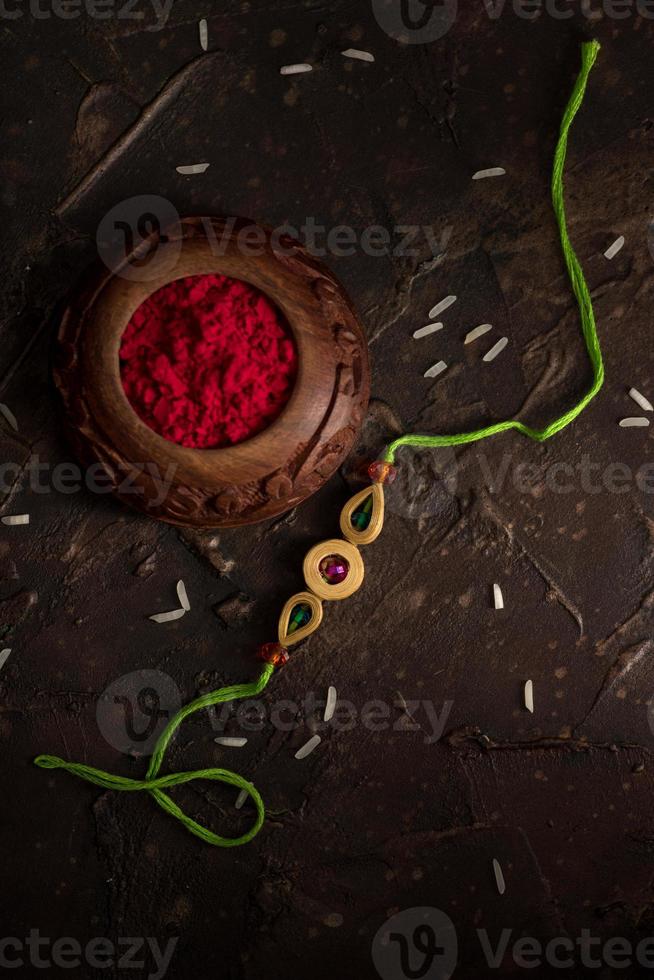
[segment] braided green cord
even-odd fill
[[[235,772],[219,768],[212,768],[158,776],[166,750],[175,732],[188,716],[198,711],[223,702],[257,696],[265,689],[274,671],[274,665],[266,664],[258,680],[252,683],[230,686],[206,694],[186,705],[169,721],[157,742],[145,779],[137,780],[112,774],[83,764],[70,763],[54,756],[44,755],[38,756],[34,761],[37,766],[46,769],[62,769],[105,789],[123,791],[135,791],[146,790],[165,811],[178,820],[193,834],[209,844],[224,847],[234,847],[247,843],[254,838],[261,828],[265,818],[265,807],[261,796],[253,785]],[[214,833],[186,815],[163,789],[181,785],[198,779],[204,779],[223,782],[247,793],[254,802],[257,813],[256,821],[250,830],[239,838],[225,838]]]
[[[458,445],[475,442],[494,435],[514,429],[539,442],[545,441],[571,423],[586,407],[599,391],[604,381],[604,368],[591,299],[581,266],[571,244],[567,229],[563,192],[563,176],[569,131],[576,114],[583,101],[589,75],[597,57],[600,47],[597,41],[582,44],[582,65],[562,120],[554,158],[551,186],[552,200],[560,235],[560,241],[570,281],[580,309],[582,330],[593,371],[593,383],[578,403],[542,429],[535,429],[518,420],[506,420],[473,431],[449,435],[405,435],[393,441],[386,450],[382,459],[393,464],[396,451],[402,446],[413,446],[429,448]]]

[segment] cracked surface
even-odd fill
[[[654,605],[652,488],[609,491],[601,481],[616,463],[635,473],[651,459],[649,430],[620,430],[617,419],[636,412],[626,393],[631,385],[654,397],[654,366],[650,333],[654,275],[647,239],[652,185],[651,55],[654,25],[633,18],[596,25],[604,49],[571,141],[566,193],[570,230],[592,290],[607,369],[607,386],[573,427],[541,447],[512,434],[456,453],[402,453],[400,479],[389,489],[385,533],[365,552],[366,582],[356,597],[327,609],[322,628],[299,648],[260,701],[265,722],[244,732],[245,714],[224,712],[186,722],[166,761],[175,770],[225,764],[252,777],[267,803],[270,819],[253,845],[232,851],[203,847],[144,798],[108,794],[29,763],[42,750],[137,777],[144,765],[103,740],[96,721],[97,699],[121,675],[145,668],[170,675],[184,698],[253,676],[255,646],[274,639],[280,606],[302,586],[301,559],[310,545],[336,533],[340,507],[359,486],[357,470],[401,430],[451,431],[518,414],[539,426],[579,396],[591,376],[548,202],[549,166],[560,115],[578,62],[578,21],[526,21],[463,10],[451,31],[434,45],[399,47],[380,30],[367,3],[225,2],[216,14],[182,0],[162,33],[121,21],[4,21],[2,40],[8,106],[4,119],[0,398],[19,419],[18,434],[1,421],[2,514],[30,512],[29,527],[0,527],[0,630],[12,653],[0,674],[3,858],[2,935],[93,936],[179,936],[170,977],[374,979],[371,940],[388,915],[411,906],[438,906],[455,921],[462,953],[457,977],[484,977],[475,928],[548,938],[561,935],[641,938],[654,934],[651,697]],[[44,490],[57,465],[73,462],[59,430],[48,367],[56,304],[92,256],[98,220],[118,201],[138,193],[160,193],[184,213],[241,213],[267,224],[381,225],[425,225],[413,255],[327,257],[363,316],[371,346],[374,400],[356,451],[338,476],[302,506],[272,523],[232,531],[183,533],[126,512],[103,494]],[[178,792],[187,811],[227,833],[241,833],[250,818],[228,789],[204,785]],[[493,365],[481,365],[483,340],[464,349],[463,336],[483,321],[511,343]],[[451,292],[459,297],[442,331],[416,343],[410,337],[434,302]],[[175,581],[185,581],[192,610],[177,622],[157,627],[146,617],[176,605]],[[330,683],[357,717],[324,727],[321,710]],[[304,59],[317,66],[308,77],[280,79],[279,65]],[[343,61],[339,51],[351,45],[375,51],[375,65]],[[204,159],[212,164],[202,177],[180,178],[174,167]],[[562,465],[575,467],[567,493],[553,490],[552,475]],[[196,20],[207,15],[211,53],[200,58]],[[387,707],[386,727],[361,721],[372,701]],[[499,180],[471,182],[471,173],[498,164],[508,170]],[[241,750],[221,748],[212,741],[219,733],[249,737]],[[317,730],[323,743],[302,763],[293,754]],[[451,367],[437,382],[423,379],[425,367],[442,357]],[[508,890],[499,898],[490,866],[501,862]],[[620,233],[627,243],[612,263],[602,253]],[[523,710],[523,685],[533,679],[535,713]],[[492,608],[492,583],[502,585],[506,610]],[[126,975],[112,967],[83,973],[85,977]],[[34,486],[34,463],[47,464]]]

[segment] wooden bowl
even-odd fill
[[[369,371],[366,341],[359,321],[342,287],[328,269],[288,236],[278,236],[243,219],[186,218],[170,229],[152,234],[113,271],[98,262],[80,283],[65,309],[58,332],[53,374],[63,402],[67,432],[82,463],[102,471],[102,480],[122,501],[159,520],[192,527],[236,526],[256,522],[283,513],[317,490],[332,474],[350,451],[365,413],[369,395]],[[151,294],[175,278],[216,273],[240,279],[261,290],[285,315],[298,349],[298,375],[290,399],[279,416],[267,428],[240,444],[218,449],[190,449],[160,437],[138,417],[127,398],[120,379],[119,350],[121,336],[135,310]],[[262,244],[255,257],[241,246],[243,228],[255,229]],[[147,254],[147,281],[131,272]]]

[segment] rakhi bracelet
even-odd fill
[[[253,784],[235,772],[218,767],[159,776],[169,743],[182,722],[192,714],[220,703],[257,696],[265,689],[275,670],[289,660],[289,647],[307,638],[320,626],[323,616],[322,602],[346,599],[361,587],[365,568],[358,548],[372,543],[380,534],[384,523],[384,485],[396,478],[395,455],[400,447],[431,448],[469,444],[513,429],[538,442],[547,440],[576,419],[598,393],[604,381],[604,369],[591,299],[581,266],[573,249],[567,231],[563,193],[563,173],[570,127],[583,100],[589,75],[601,46],[594,41],[582,44],[582,65],[563,117],[554,158],[551,193],[566,269],[579,307],[583,337],[593,370],[593,380],[589,389],[575,405],[542,429],[534,429],[519,420],[507,420],[468,432],[451,435],[405,435],[392,442],[380,460],[372,463],[368,470],[372,483],[356,494],[343,507],[340,520],[341,538],[330,539],[313,546],[304,559],[303,568],[306,590],[291,596],[280,614],[277,642],[262,645],[257,652],[266,665],[254,683],[229,686],[203,695],[185,706],[170,720],[157,742],[145,779],[137,780],[111,774],[83,764],[71,763],[54,756],[40,755],[33,761],[43,769],[63,769],[103,789],[123,791],[147,791],[163,809],[206,843],[223,847],[237,846],[252,841],[265,821],[265,804]],[[225,783],[247,793],[255,805],[257,818],[250,830],[236,838],[222,837],[190,818],[164,790],[199,779],[206,779]]]

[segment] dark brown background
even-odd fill
[[[488,975],[472,930],[550,936],[644,937],[654,933],[651,692],[652,495],[587,491],[576,476],[572,492],[558,495],[543,486],[548,467],[559,462],[640,465],[650,459],[648,430],[621,430],[617,420],[639,412],[625,394],[631,384],[654,398],[651,314],[654,285],[647,233],[652,199],[652,22],[633,16],[592,22],[604,47],[572,139],[566,182],[570,227],[593,293],[607,368],[606,388],[575,426],[542,447],[513,434],[457,453],[459,482],[451,493],[440,479],[442,454],[401,455],[409,479],[393,495],[384,535],[366,552],[367,578],[356,598],[328,609],[324,625],[273,681],[265,702],[325,695],[329,683],[359,709],[373,698],[389,703],[395,731],[325,731],[321,747],[301,764],[293,757],[321,714],[300,712],[292,733],[265,727],[241,750],[218,749],[205,716],[186,724],[166,763],[177,769],[224,763],[254,778],[274,816],[246,849],[214,850],[191,838],[146,797],[104,794],[65,775],[35,770],[30,761],[41,750],[138,776],[146,767],[106,744],[96,725],[96,701],[110,682],[141,667],[167,672],[185,697],[254,675],[254,647],[274,637],[277,611],[300,583],[301,558],[310,544],[337,531],[338,512],[354,484],[345,471],[295,512],[271,524],[217,534],[186,534],[129,513],[104,496],[29,490],[29,458],[53,465],[71,458],[59,432],[49,367],[55,305],[93,256],[96,227],[107,210],[131,195],[160,193],[184,213],[238,213],[267,223],[380,224],[452,228],[445,256],[435,264],[423,238],[418,256],[328,258],[358,307],[370,337],[374,401],[359,452],[368,457],[396,430],[453,431],[517,413],[539,424],[560,413],[589,383],[589,371],[548,199],[549,170],[558,123],[572,83],[589,18],[522,20],[509,8],[494,20],[475,2],[437,44],[401,47],[380,29],[367,2],[265,2],[209,4],[178,1],[163,31],[117,20],[2,20],[2,400],[14,410],[21,432],[2,426],[2,458],[24,468],[3,499],[3,514],[30,512],[31,524],[2,530],[2,634],[13,652],[0,676],[2,936],[133,936],[180,937],[169,976],[259,979],[373,977],[371,938],[391,912],[434,905],[451,915],[459,933],[462,978]],[[247,809],[236,819],[233,792],[203,785],[179,794],[192,815],[232,834],[247,827]],[[396,704],[401,697],[453,703],[443,740],[429,746]],[[463,351],[464,332],[487,319],[512,342],[492,367],[480,365],[486,339]],[[410,337],[434,302],[451,291],[460,296],[443,332],[416,343]],[[489,487],[504,454],[535,465],[530,488]],[[210,53],[194,64],[164,112],[157,95],[172,76],[199,55],[197,20],[209,17]],[[193,610],[177,623],[156,627],[146,616],[175,605],[174,582],[185,580]],[[350,45],[375,51],[375,65],[343,61],[339,50]],[[292,80],[279,77],[279,65],[309,59],[316,70]],[[203,160],[212,164],[203,177],[180,177],[174,167]],[[499,898],[490,867],[493,856],[502,862],[508,890]],[[473,171],[501,164],[507,177],[472,183]],[[452,366],[434,383],[421,375],[440,356]],[[113,141],[134,125],[126,150],[102,162]],[[535,715],[521,707],[525,679],[535,681]],[[620,233],[628,242],[613,263],[601,254]],[[507,609],[492,610],[491,585],[502,582]],[[134,976],[136,971],[83,969],[69,975]]]

